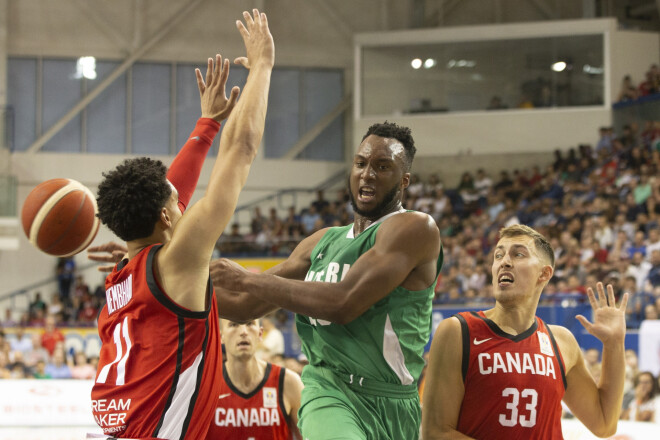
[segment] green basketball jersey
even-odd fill
[[[328,367],[338,373],[387,383],[407,385],[416,383],[424,366],[423,353],[431,332],[432,301],[436,282],[422,291],[410,291],[398,286],[355,320],[345,325],[296,314],[296,325],[302,344],[302,349],[312,365]],[[358,258],[375,244],[377,230],[388,215],[372,225],[356,237],[353,236],[353,225],[330,228],[312,251],[310,268],[305,281],[340,282]],[[442,264],[442,249],[437,264],[437,274]]]

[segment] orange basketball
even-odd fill
[[[21,216],[23,229],[30,242],[38,249],[48,254],[62,257],[75,255],[85,249],[93,240],[98,232],[99,220],[96,216],[97,206],[93,193],[81,183],[71,179],[58,178],[45,181],[32,190],[23,204]]]

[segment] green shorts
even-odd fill
[[[333,440],[337,439],[354,440],[411,440],[418,439],[421,420],[421,410],[418,392],[415,385],[408,386],[369,382],[365,379],[346,377],[337,374],[327,368],[315,366],[306,366],[301,377],[305,386],[302,393],[298,424],[304,440]]]

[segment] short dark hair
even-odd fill
[[[410,128],[386,121],[383,123],[377,123],[370,126],[362,139],[363,142],[371,134],[385,138],[392,138],[398,140],[404,147],[406,154],[406,173],[410,170],[416,151],[416,149]]]
[[[113,170],[103,174],[104,180],[99,184],[97,199],[99,219],[122,240],[129,241],[146,237],[152,234],[159,218],[161,210],[171,195],[172,189],[166,178],[167,168],[161,161],[143,157],[125,160]]]
[[[546,257],[552,267],[554,268],[555,262],[555,258],[553,249],[546,237],[533,229],[525,225],[516,224],[500,229],[500,238],[507,238],[519,236],[527,236],[533,238],[536,249],[540,252],[542,256]]]

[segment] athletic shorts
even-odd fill
[[[419,396],[415,385],[404,386],[371,381],[357,377],[340,375],[327,368],[315,366],[307,366],[303,371],[302,378],[305,385],[302,394],[298,425],[304,440],[418,440],[421,420],[421,410]]]

